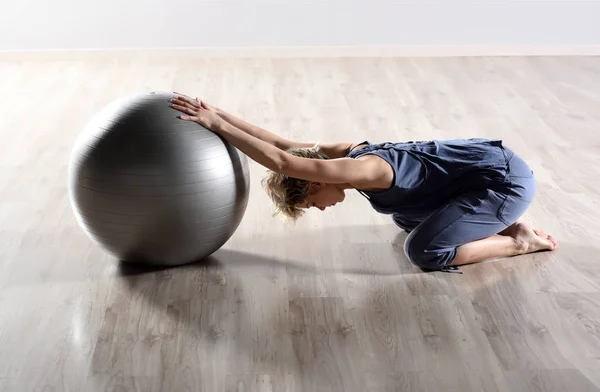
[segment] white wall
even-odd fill
[[[418,46],[434,45],[600,45],[600,0],[580,1],[517,1],[513,0],[493,1],[441,0],[437,1],[315,0],[213,0],[0,0],[0,50],[119,48],[298,46]]]

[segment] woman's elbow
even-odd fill
[[[291,175],[289,174],[292,170],[292,164],[286,154],[279,154],[271,159],[270,169],[278,173],[286,175]]]
[[[284,175],[292,178],[308,180],[307,175],[308,171],[305,163],[298,158],[287,153],[283,153],[282,156],[277,159],[274,164],[275,168],[274,171]]]

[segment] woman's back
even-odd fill
[[[374,144],[365,141],[348,153],[347,157],[356,158],[369,154],[374,154],[388,162],[394,171],[394,184],[390,189],[380,192],[360,191],[368,198],[375,209],[382,213],[395,213],[414,216],[426,216],[441,206],[446,201],[468,190],[484,188],[495,182],[503,182],[506,175],[507,160],[501,140],[473,139],[460,139],[456,140],[393,143],[389,142]]]

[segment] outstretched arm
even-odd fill
[[[218,115],[228,123],[250,135],[269,143],[282,150],[287,150],[293,148],[307,148],[316,147],[330,158],[340,158],[345,156],[354,145],[351,143],[327,143],[305,142],[300,142],[292,141],[270,132],[263,128],[256,126],[220,109],[215,109]]]
[[[244,153],[250,158],[263,166],[276,172],[307,181],[335,184],[349,184],[356,187],[370,188],[378,185],[385,173],[380,170],[381,166],[376,164],[371,160],[345,158],[327,159],[328,160],[304,158],[293,155],[232,125],[221,118],[214,112],[201,107],[190,109],[174,104],[173,107],[188,114],[180,116],[182,120],[194,121],[220,135]]]
[[[214,112],[226,122],[248,134],[272,145],[282,150],[287,150],[293,148],[308,148],[317,146],[318,149],[330,158],[337,158],[344,157],[353,145],[350,143],[330,143],[300,142],[292,141],[275,134],[241,119],[221,109],[210,105],[203,101],[185,96],[182,96],[174,102],[177,105],[193,110],[199,107]]]
[[[221,109],[216,109],[218,115],[228,123],[251,135],[252,136],[262,140],[280,149],[285,150],[292,148],[307,147],[313,147],[316,143],[308,143],[296,142],[286,139],[267,130],[247,122]]]
[[[347,158],[323,159],[315,159],[299,157],[289,153],[246,133],[226,122],[222,122],[211,128],[256,162],[274,171],[291,177],[313,182],[333,184],[349,184],[353,186],[366,188],[379,187],[386,173],[382,172],[381,165],[377,165],[374,160],[364,160]]]

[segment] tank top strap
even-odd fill
[[[356,144],[355,146],[350,149],[346,155],[346,157],[354,158],[358,156],[360,152],[364,152],[363,150],[367,147],[369,147],[373,145],[372,143],[367,140],[361,142]],[[359,149],[357,149],[357,147],[365,145],[367,146]]]

